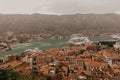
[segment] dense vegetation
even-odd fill
[[[34,77],[31,75],[24,75],[17,72],[11,69],[0,69],[0,80],[46,80],[44,78],[40,77]]]
[[[114,14],[85,14],[67,15],[60,15],[62,16],[54,15],[45,15],[41,14],[23,15],[5,15],[1,14],[0,17],[0,32],[2,33],[8,31],[12,31],[18,33],[48,33],[60,35],[67,35],[79,32],[84,33],[93,33],[93,34],[97,32],[97,33],[108,32],[119,32],[120,26],[120,15]]]
[[[34,76],[31,74],[27,75],[19,73],[11,69],[0,69],[0,80],[62,80],[62,74],[58,74],[54,77],[48,76],[38,75],[40,76]]]

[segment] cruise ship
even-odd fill
[[[91,43],[91,41],[87,38],[89,37],[72,37],[72,39],[71,37],[67,43],[70,45],[82,45],[87,43]]]

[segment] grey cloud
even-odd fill
[[[67,14],[84,13],[106,13],[119,12],[120,10],[120,0],[0,0],[0,13],[40,13],[45,14],[43,13],[48,14]]]
[[[49,9],[55,13],[65,14],[65,13],[69,14],[70,13],[109,13],[117,11],[120,9],[120,5],[118,4],[120,4],[120,0],[50,0],[51,2],[50,8]]]

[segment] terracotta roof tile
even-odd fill
[[[109,66],[107,65],[109,64],[100,62],[92,61],[89,61],[85,62],[87,66],[99,67],[102,66]]]
[[[15,61],[11,61],[7,63],[3,64],[4,69],[5,68],[10,67],[14,67],[20,63],[20,61],[14,60]]]

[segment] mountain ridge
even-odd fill
[[[61,35],[69,35],[75,33],[89,33],[93,34],[97,32],[100,33],[108,32],[112,33],[117,32],[115,33],[119,33],[120,25],[120,15],[112,13],[106,14],[82,14],[60,15],[55,15],[39,14],[35,13],[37,14],[0,14],[0,33],[5,33],[3,32],[11,31],[17,33],[33,33],[37,34],[40,33],[49,33]]]

